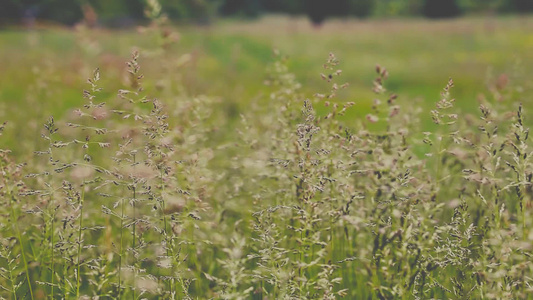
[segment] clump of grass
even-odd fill
[[[10,151],[6,149],[0,149],[0,169],[2,177],[0,184],[0,194],[2,201],[2,215],[5,220],[1,228],[2,235],[0,257],[4,262],[0,269],[0,274],[3,280],[0,282],[0,286],[7,296],[16,299],[18,295],[24,295],[28,294],[33,299],[33,291],[30,272],[25,246],[25,241],[22,230],[19,225],[21,206],[17,193],[24,191],[25,187],[22,181],[22,174],[21,169],[23,165],[15,165],[13,161],[9,156]],[[0,136],[1,136],[7,122],[0,125]]]
[[[454,107],[452,79],[447,84],[431,115],[437,129],[421,133],[417,109],[401,109],[402,98],[387,89],[388,70],[377,65],[372,112],[362,119],[348,119],[344,113],[357,107],[357,101],[342,102],[335,96],[349,85],[342,80],[339,58],[330,53],[320,75],[327,87],[307,96],[288,67],[287,58],[275,53],[276,60],[269,69],[264,104],[253,103],[241,115],[241,124],[234,140],[227,141],[219,136],[221,115],[215,114],[217,99],[174,92],[171,80],[155,89],[146,89],[140,61],[149,59],[135,50],[126,65],[126,84],[113,95],[100,83],[106,72],[95,69],[83,94],[84,103],[65,118],[48,118],[42,130],[44,147],[27,166],[15,164],[8,150],[1,150],[0,212],[2,239],[0,253],[0,295],[5,298],[112,298],[181,299],[204,298],[243,299],[340,299],[527,298],[532,291],[531,181],[533,172],[525,111],[521,104],[510,114],[500,100],[481,99],[479,116],[464,116]],[[158,21],[157,2],[152,3],[152,16]],[[150,56],[164,58],[164,51]],[[165,96],[158,100],[151,93]]]

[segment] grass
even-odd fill
[[[533,172],[529,145],[528,104],[531,54],[531,18],[463,19],[428,23],[422,20],[335,21],[318,31],[302,20],[272,17],[248,24],[225,20],[210,28],[184,27],[178,31],[161,23],[135,32],[78,29],[74,31],[60,29],[31,32],[13,30],[1,32],[3,67],[0,91],[3,108],[1,167],[0,195],[1,209],[0,296],[9,299],[81,298],[264,299],[530,299],[532,292],[531,180]]]
[[[182,77],[182,88],[191,94],[205,94],[223,99],[226,112],[236,118],[252,98],[256,100],[265,76],[265,67],[271,60],[271,51],[274,47],[291,57],[290,68],[304,85],[304,89],[315,86],[325,88],[316,74],[320,72],[320,65],[315,63],[332,50],[347,64],[343,67],[344,77],[351,85],[350,92],[338,95],[340,100],[357,102],[360,108],[349,114],[362,118],[368,113],[373,97],[368,87],[373,78],[372,70],[377,63],[384,65],[395,75],[388,83],[388,87],[402,97],[400,101],[406,102],[419,98],[427,109],[447,77],[456,79],[455,95],[461,108],[472,112],[479,93],[486,90],[488,78],[495,78],[501,74],[516,75],[513,81],[529,77],[531,55],[530,18],[463,19],[448,21],[427,22],[423,20],[401,20],[339,21],[326,24],[320,31],[315,30],[303,20],[268,17],[257,23],[245,24],[224,21],[209,28],[184,28],[179,30],[179,42],[171,46],[167,59],[178,65],[182,58],[182,73],[173,75]],[[155,51],[162,43],[161,38],[132,31],[117,32],[113,31],[79,32],[57,29],[30,33],[23,31],[1,31],[2,54],[0,61],[3,66],[0,97],[4,106],[4,115],[20,114],[19,106],[7,104],[25,102],[42,106],[31,120],[42,120],[51,114],[56,115],[80,104],[79,90],[83,88],[83,82],[95,66],[105,69],[110,77],[122,77],[124,61],[134,47]],[[156,78],[161,71],[161,64],[147,61],[147,78]],[[120,81],[110,80],[113,88],[118,89]],[[156,82],[147,82],[147,88],[153,88]],[[43,105],[53,98],[54,105]],[[30,124],[34,133],[38,124]],[[430,125],[430,120],[425,118],[425,124]],[[28,140],[35,140],[34,136],[28,136]],[[28,87],[39,90],[28,91]]]

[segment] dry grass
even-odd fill
[[[287,58],[276,52],[263,92],[241,112],[234,135],[219,136],[228,116],[217,114],[220,98],[191,95],[181,88],[187,79],[176,75],[178,62],[169,63],[168,28],[161,24],[149,30],[162,39],[159,52],[133,52],[122,77],[110,76],[98,68],[92,72],[83,94],[84,104],[59,118],[48,118],[40,128],[42,142],[36,143],[35,158],[24,163],[4,149],[0,153],[1,248],[0,255],[0,296],[7,299],[88,298],[190,299],[195,298],[245,299],[529,299],[533,292],[531,183],[533,172],[526,108],[519,104],[515,87],[503,77],[491,82],[488,93],[479,99],[479,113],[466,115],[455,107],[453,79],[446,83],[432,110],[400,105],[397,95],[387,90],[389,72],[381,66],[376,66],[372,102],[364,118],[346,119],[345,115],[358,108],[358,103],[337,101],[338,94],[349,92],[339,60],[330,53],[317,77],[327,89],[313,87],[310,94],[290,71]],[[145,87],[144,60],[159,66],[147,66],[161,71],[157,86]],[[436,129],[425,133],[420,120],[425,115],[432,119]],[[110,91],[105,83],[121,88]]]

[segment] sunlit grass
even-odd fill
[[[433,22],[410,20],[333,21],[318,30],[302,19],[270,17],[251,23],[224,20],[210,27],[152,27],[126,31],[90,30],[83,28],[0,32],[0,101],[1,137],[0,164],[0,296],[13,299],[70,298],[233,299],[505,299],[530,297],[532,290],[531,182],[533,175],[529,135],[532,55],[528,30],[533,26],[530,18],[466,19]]]

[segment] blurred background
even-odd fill
[[[229,17],[252,18],[271,13],[281,13],[293,16],[307,15],[314,24],[320,24],[329,17],[355,17],[360,18],[373,17],[423,16],[431,18],[453,17],[461,15],[474,14],[492,15],[497,14],[524,13],[533,12],[533,1],[529,0],[330,0],[326,1],[320,0],[162,0],[158,3],[170,19],[177,21],[186,21],[207,24],[219,17]],[[71,25],[81,21],[84,17],[93,21],[94,25],[117,26],[122,27],[147,21],[145,10],[147,0],[3,0],[0,6],[0,17],[3,23],[11,23],[32,22],[34,19],[62,24]]]
[[[253,103],[268,106],[270,90],[264,84],[274,58],[272,49],[276,49],[288,57],[287,64],[302,85],[301,90],[306,97],[325,92],[331,87],[319,77],[329,53],[333,51],[340,60],[341,80],[350,84],[350,88],[339,93],[336,102],[353,101],[357,105],[344,117],[348,123],[365,117],[371,109],[375,97],[372,90],[376,64],[380,64],[388,69],[390,77],[384,86],[391,92],[399,95],[398,102],[408,109],[419,108],[423,125],[431,129],[429,111],[439,99],[439,94],[451,76],[457,84],[451,94],[457,99],[457,105],[467,113],[476,111],[480,97],[511,104],[531,101],[533,66],[533,0],[192,0],[0,0],[0,119],[9,121],[3,141],[20,153],[34,148],[42,122],[51,114],[60,118],[68,115],[72,108],[83,104],[82,92],[86,87],[86,80],[97,66],[101,69],[104,90],[101,97],[116,98],[116,91],[124,86],[125,63],[133,49],[141,49],[141,67],[145,76],[145,86],[155,96],[171,101],[178,95],[189,97],[204,95],[214,98],[221,118],[214,120],[229,135],[238,124],[239,116]]]

